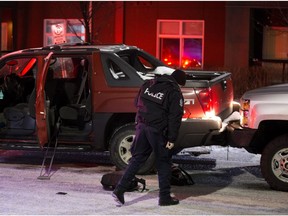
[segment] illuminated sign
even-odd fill
[[[66,41],[66,33],[64,24],[55,24],[53,25],[52,25],[53,41],[54,45],[55,44],[65,43]]]

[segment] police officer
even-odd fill
[[[142,165],[148,158],[153,150],[156,158],[156,168],[158,173],[159,191],[159,206],[177,205],[180,201],[170,195],[170,186],[172,158],[172,149],[177,138],[178,132],[180,126],[183,113],[183,97],[179,86],[184,86],[186,82],[186,75],[184,71],[176,69],[171,75],[163,75],[147,81],[142,85],[135,100],[135,104],[137,108],[136,121],[136,135],[131,149],[132,157],[122,177],[112,194],[116,202],[121,205],[125,203],[124,198],[124,194],[127,190],[128,186]]]

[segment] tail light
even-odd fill
[[[241,126],[246,127],[248,126],[248,120],[250,119],[248,119],[250,107],[250,100],[242,99],[241,100],[241,106],[240,111],[241,117],[240,122]]]
[[[184,112],[182,118],[185,119],[190,118],[188,117],[192,114],[191,113],[188,108],[184,106]]]
[[[198,96],[199,101],[202,107],[204,113],[207,117],[211,117],[215,116],[215,112],[213,108],[213,97],[212,93],[211,88],[207,88],[207,89],[200,90],[198,93],[196,90],[196,93]]]

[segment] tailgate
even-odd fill
[[[232,113],[234,96],[233,93],[233,86],[231,77],[231,73],[227,72],[200,71],[195,72],[188,72],[188,78],[186,83],[185,88],[193,88],[196,93],[205,91],[209,95],[210,101],[209,101],[211,108],[215,114],[215,115],[219,116],[223,119],[227,117],[228,115]],[[200,97],[198,97],[200,103],[204,103],[202,102]]]
[[[211,81],[211,85],[212,95],[213,107],[215,111],[215,114],[223,118],[225,118],[232,113],[232,106],[234,98],[233,90],[233,86],[231,76],[231,74],[224,74],[212,80]]]

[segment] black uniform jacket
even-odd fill
[[[182,93],[175,79],[171,76],[167,75],[163,75],[155,78],[155,79],[146,81],[141,87],[135,101],[135,105],[138,111],[136,117],[136,123],[143,123],[156,128],[163,132],[169,141],[174,143],[176,141],[181,123],[183,112],[183,107],[184,103]]]

